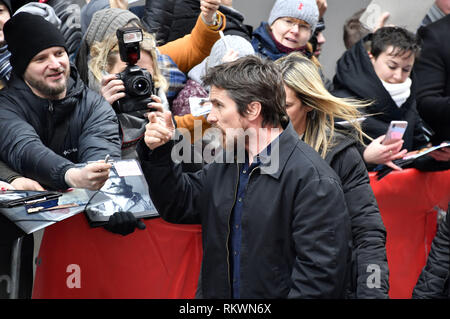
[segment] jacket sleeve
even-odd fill
[[[86,117],[82,125],[81,134],[78,139],[78,162],[83,163],[90,161],[94,161],[102,159],[108,154],[115,159],[121,159],[121,141],[119,135],[119,126],[117,117],[111,105],[100,95],[88,89],[86,95],[84,102],[87,108],[86,112]]]
[[[448,81],[448,66],[446,70],[445,60],[449,58],[441,53],[448,52],[448,43],[443,43],[441,38],[439,38],[437,34],[432,32],[428,27],[419,29],[419,33],[423,40],[423,47],[422,52],[415,65],[415,70],[418,82],[417,91],[418,110],[423,119],[433,127],[449,125],[450,120],[450,96],[445,96],[445,88]]]
[[[388,298],[389,284],[389,272],[385,247],[386,241],[386,230],[382,220],[376,200],[370,184],[370,180],[364,163],[356,147],[348,147],[337,155],[331,165],[341,179],[351,221],[352,236],[353,244],[353,259],[354,267],[352,277],[350,279],[353,284],[351,288],[352,292],[356,291],[356,298],[360,299],[375,298],[377,299]]]
[[[53,189],[65,189],[68,187],[64,180],[64,175],[67,170],[75,165],[71,161],[57,154],[43,144],[39,136],[32,126],[24,120],[18,110],[15,110],[13,105],[3,105],[4,101],[0,101],[3,106],[0,113],[0,132],[7,138],[3,138],[0,142],[0,155],[1,159],[14,170],[21,174]]]
[[[450,241],[449,232],[449,213],[446,214],[446,219],[439,224],[437,234],[433,240],[430,252],[428,257],[427,262],[420,275],[417,283],[413,291],[412,298],[415,299],[437,299],[448,298],[449,280]]]
[[[340,298],[344,296],[350,261],[351,251],[351,238],[349,217],[341,185],[336,179],[324,178],[313,179],[305,186],[299,188],[295,199],[292,225],[293,237],[295,244],[296,258],[291,276],[292,287],[287,298]]]
[[[10,183],[15,179],[19,177],[23,177],[21,175],[13,170],[5,163],[1,161],[0,162],[0,181],[4,181],[8,183]]]
[[[192,173],[182,173],[181,165],[174,163],[171,158],[171,154],[174,143],[172,140],[152,151],[150,151],[142,139],[138,144],[137,151],[140,160],[144,175],[147,181],[151,198],[158,212],[163,219],[171,223],[194,224],[200,224],[201,220],[198,208],[196,202],[200,200],[200,194],[202,193],[203,185],[206,175],[205,169]]]
[[[141,20],[142,23],[147,32],[154,34],[158,43],[162,44],[166,43],[168,39],[170,34],[173,17],[173,13],[176,0],[145,0],[144,14]]]
[[[199,15],[195,26],[191,33],[179,39],[170,42],[158,48],[161,53],[170,56],[177,65],[180,70],[186,73],[193,67],[202,62],[210,53],[210,51],[215,42],[220,38],[219,32],[225,28],[226,23],[226,19],[224,15],[217,10],[217,14],[221,16],[222,20],[222,25],[220,29],[216,31],[211,30],[203,21]]]

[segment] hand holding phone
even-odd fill
[[[384,145],[392,144],[392,143],[402,139],[403,136],[406,130],[408,123],[407,121],[391,121],[388,129],[385,135],[386,135],[385,138],[382,143]]]

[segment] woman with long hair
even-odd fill
[[[351,220],[353,243],[352,269],[349,275],[349,298],[388,298],[389,285],[388,280],[388,269],[385,245],[386,237],[386,232],[375,197],[371,188],[367,169],[358,149],[362,143],[364,134],[357,120],[361,115],[357,108],[365,107],[368,103],[334,97],[325,88],[315,64],[305,57],[298,53],[293,53],[276,61],[282,72],[286,94],[286,110],[295,129],[302,140],[316,150],[335,171],[341,180]],[[336,119],[346,120],[353,129],[335,129]],[[371,282],[373,269],[378,269],[379,278],[375,283]]]

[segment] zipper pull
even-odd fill
[[[53,109],[53,105],[51,101],[49,101],[49,105],[48,110],[51,112],[53,112],[54,108]]]

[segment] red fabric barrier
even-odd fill
[[[407,169],[399,172],[392,172],[378,182],[373,173],[370,174],[371,182],[387,232],[387,240],[386,244],[387,256],[390,273],[390,289],[389,294],[391,298],[410,298],[414,287],[425,263],[436,231],[436,222],[437,212],[433,209],[437,204],[441,207],[446,207],[450,198],[450,170],[441,172],[421,172],[415,169]]]
[[[143,231],[137,230],[132,234],[124,237],[110,233],[102,228],[90,228],[83,213],[48,227],[45,231],[38,258],[33,294],[33,298],[194,298],[202,257],[201,230],[199,225],[175,225],[165,222],[159,218],[145,221],[147,228]],[[371,174],[371,184],[378,202],[383,220],[387,230],[387,255],[390,272],[390,298],[409,298],[427,258],[431,243],[436,231],[436,213],[432,208],[440,203],[443,208],[448,202],[450,193],[450,171],[440,172],[420,172],[414,169],[408,169],[401,172],[393,172],[379,181]],[[74,283],[74,271],[69,265],[76,265],[80,267],[80,288],[69,288],[66,281]]]
[[[83,213],[49,227],[45,230],[38,258],[33,294],[33,298],[193,298],[196,290],[202,255],[201,230],[200,225],[176,225],[167,223],[160,218],[145,220],[146,230],[138,230],[125,237],[111,233],[101,228],[90,228]],[[79,266],[80,274],[79,281],[81,288],[74,287],[77,283],[75,276],[76,272],[70,265]]]

